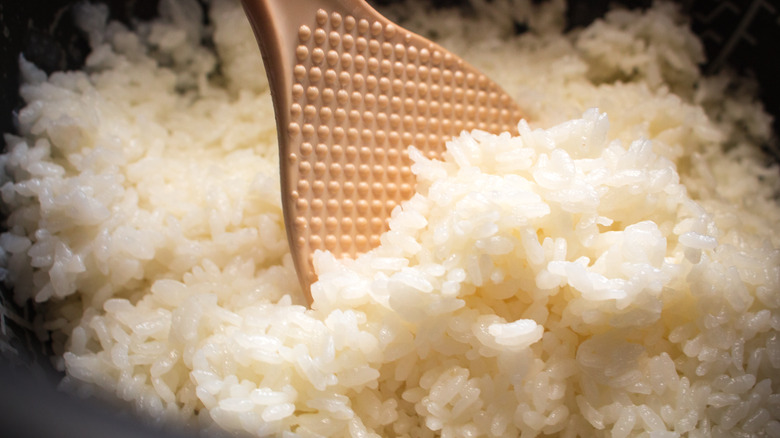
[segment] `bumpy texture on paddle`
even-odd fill
[[[464,130],[479,129],[492,132],[514,131],[521,115],[516,104],[491,80],[442,48],[392,24],[369,20],[320,9],[309,25],[299,27],[288,130],[289,143],[282,159],[287,160],[287,180],[293,185],[289,191],[295,237],[293,244],[300,257],[310,264],[314,250],[329,250],[337,256],[354,256],[378,245],[392,210],[414,193],[414,175],[410,172],[407,147],[413,145],[432,158],[443,152],[446,141]]]

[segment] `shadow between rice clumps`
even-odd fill
[[[114,405],[73,399],[52,389],[61,376],[51,365],[45,334],[35,330],[36,307],[29,302],[19,305],[13,301],[11,289],[5,280],[5,273],[0,271],[0,388],[0,429],[19,437],[47,436],[56,431],[56,436],[102,437],[110,435],[116,437],[163,436],[125,418],[116,418]],[[780,84],[773,79],[780,76],[780,64],[774,61],[774,42],[780,40],[780,9],[773,10],[759,1],[748,2],[744,5],[729,2],[705,0],[683,0],[678,2],[691,18],[692,29],[702,38],[708,61],[702,68],[711,75],[725,69],[732,69],[759,84],[761,97],[768,112],[774,116],[775,143],[763,145],[772,162],[780,162],[777,142],[780,132]],[[73,0],[30,0],[0,3],[0,25],[5,35],[0,49],[0,60],[6,68],[1,72],[0,105],[0,130],[4,133],[15,132],[15,114],[23,105],[18,93],[19,74],[16,65],[20,53],[46,72],[80,69],[89,51],[87,40],[74,25],[71,16]],[[157,0],[106,0],[113,18],[131,26],[134,21],[152,19],[156,14]],[[581,1],[569,0],[567,19],[570,28],[586,25],[604,14],[611,2],[607,0]],[[466,15],[472,13],[467,0],[426,0],[434,8],[461,7]],[[632,8],[650,6],[650,0],[625,0],[616,2]],[[403,2],[398,0],[378,0],[370,2],[381,6]],[[514,23],[515,32],[522,33],[527,29],[524,23]],[[9,213],[2,210],[3,218]]]

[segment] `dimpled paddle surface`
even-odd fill
[[[301,25],[298,32],[288,129],[289,143],[286,153],[291,215],[295,234],[294,247],[310,266],[314,250],[328,250],[338,257],[353,257],[378,245],[380,235],[387,230],[387,219],[394,207],[414,194],[415,177],[411,172],[407,149],[411,144],[431,158],[439,157],[448,139],[464,130],[480,129],[493,132],[514,131],[521,116],[516,104],[491,80],[442,48],[394,25],[319,9],[309,25]]]

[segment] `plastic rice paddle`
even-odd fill
[[[495,133],[506,131],[515,132],[521,113],[515,101],[486,76],[444,48],[391,22],[361,0],[242,0],[260,46],[269,80],[277,122],[281,168],[281,187],[285,221],[289,243],[302,288],[311,302],[310,286],[316,279],[312,263],[315,250],[329,250],[337,257],[354,257],[377,246],[393,209],[414,194],[415,178],[411,171],[407,148],[412,145],[429,157],[438,157],[444,150],[446,141],[464,130],[479,129]]]

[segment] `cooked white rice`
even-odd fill
[[[780,436],[780,171],[763,163],[758,147],[770,140],[770,118],[726,76],[703,78],[696,65],[703,59],[702,48],[672,4],[660,4],[645,12],[614,11],[585,29],[563,34],[563,2],[491,1],[472,19],[444,10],[433,16],[412,4],[405,5],[405,26],[432,35],[497,80],[528,112],[517,137],[468,132],[450,142],[444,161],[431,161],[412,150],[418,194],[395,211],[381,247],[353,261],[317,253],[313,309],[305,308],[286,244],[279,192],[276,135],[269,91],[256,45],[237,1],[212,0],[206,28],[196,0],[164,0],[159,19],[130,30],[107,19],[105,7],[84,6],[79,19],[94,48],[83,71],[46,75],[25,61],[19,136],[6,136],[9,150],[2,158],[2,201],[9,214],[0,242],[18,299],[50,303],[45,319],[67,375],[62,386],[87,394],[107,392],[130,402],[151,418],[260,435],[341,436],[647,436],[654,437]],[[530,31],[518,37],[509,35],[513,19],[529,23]]]

